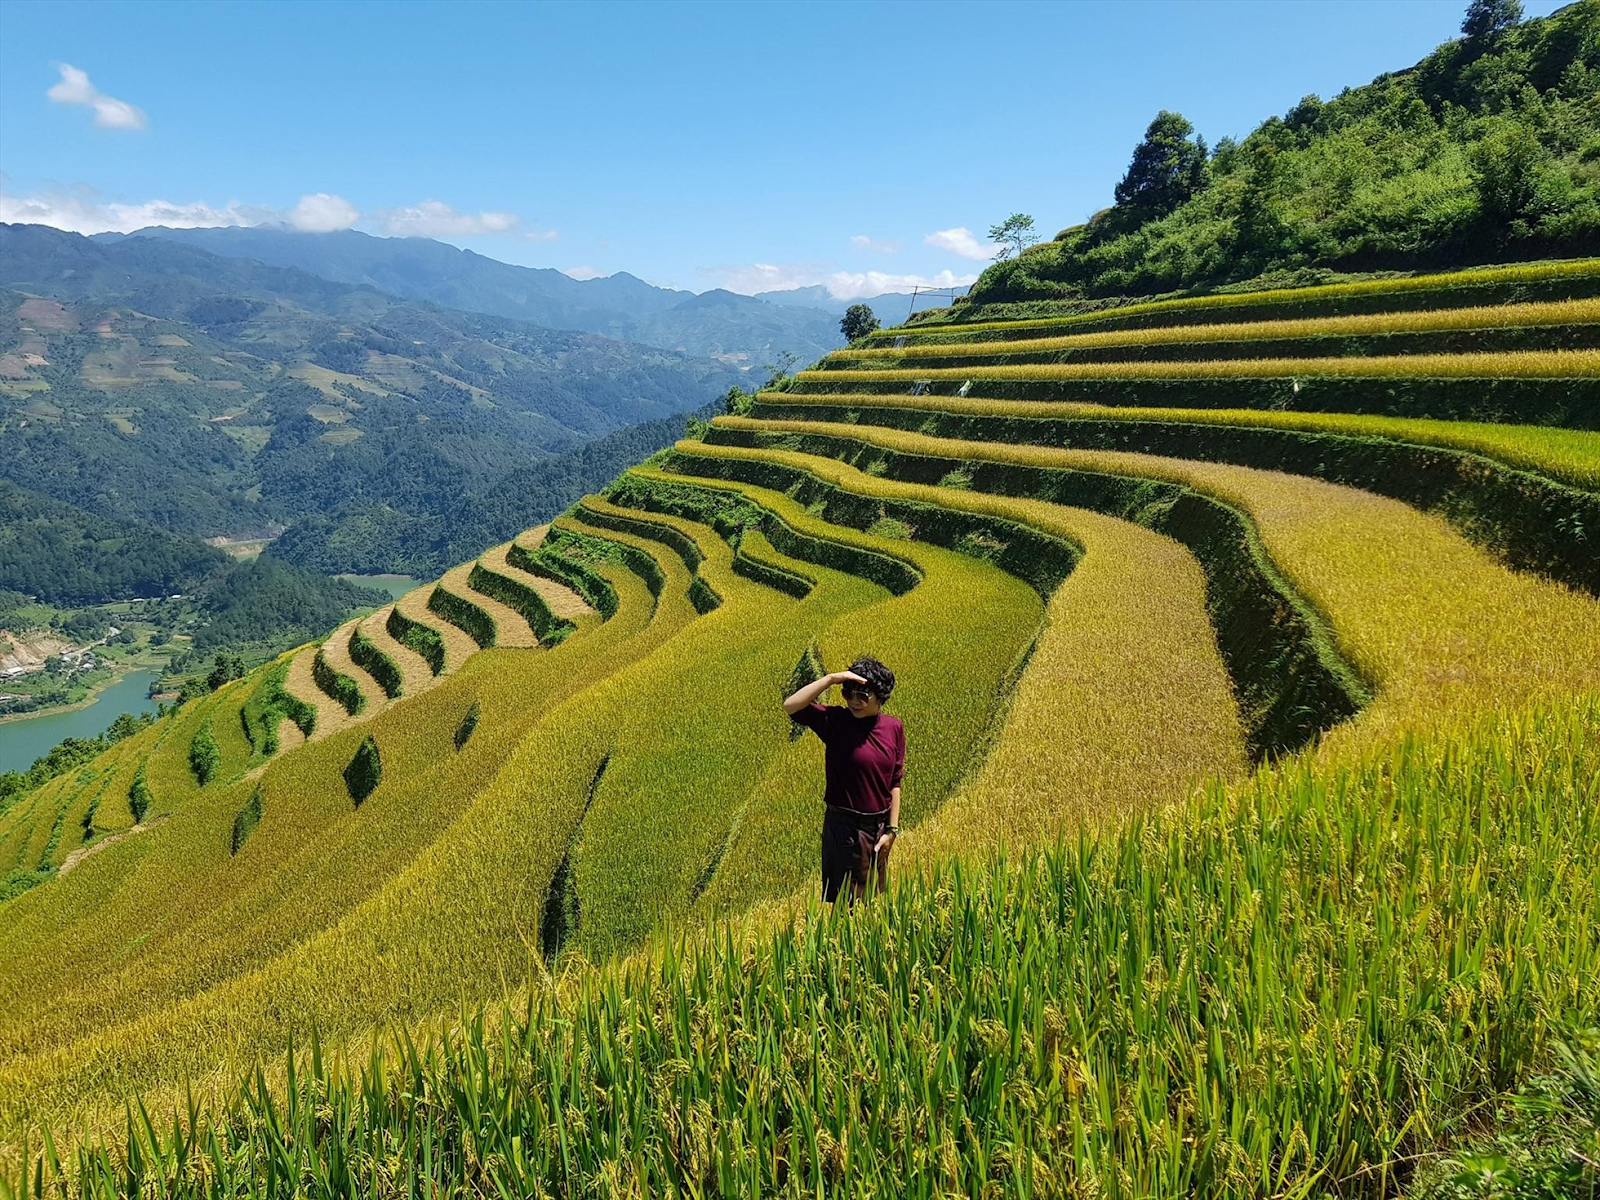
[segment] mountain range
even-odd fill
[[[758,369],[789,351],[806,364],[843,345],[837,321],[851,303],[867,303],[888,323],[902,319],[911,296],[893,293],[856,300],[838,300],[822,285],[746,296],[718,289],[701,294],[652,285],[626,272],[583,281],[554,269],[516,266],[425,238],[380,238],[352,230],[329,233],[303,233],[279,225],[188,229],[148,228],[132,234],[100,234],[92,240],[106,246],[157,238],[228,257],[299,270],[333,282],[370,287],[397,297],[529,322],[551,328],[587,332]]]
[[[0,226],[0,477],[83,511],[199,537],[271,536],[312,519],[331,541],[360,545],[339,532],[440,517],[471,492],[509,477],[538,482],[539,465],[616,431],[672,418],[653,435],[670,442],[686,413],[716,399],[748,375],[712,359],[394,297],[375,290],[148,237],[98,241],[38,226]],[[333,570],[392,569],[367,557]],[[327,562],[327,550],[299,541],[305,559]]]
[[[627,273],[581,281],[554,270],[514,266],[426,239],[378,238],[355,232],[307,234],[281,228],[157,229],[87,238],[41,226],[0,224],[0,478],[91,516],[197,538],[273,539],[280,558],[326,572],[430,571],[553,514],[620,468],[677,437],[683,414],[714,403],[733,386],[755,387],[790,354],[807,363],[839,345],[838,317],[847,305],[820,287],[745,296],[718,289],[701,294],[656,287]],[[891,321],[909,296],[871,297]]]

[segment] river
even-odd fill
[[[122,713],[137,714],[158,709],[158,703],[147,698],[148,689],[160,674],[153,670],[136,670],[122,676],[100,692],[88,706],[70,711],[47,713],[0,723],[0,772],[26,770],[37,759],[67,737],[89,737],[101,734]]]
[[[392,598],[398,599],[416,587],[419,581],[414,577],[398,574],[376,574],[370,575],[342,574],[334,577],[359,585],[375,588],[389,592]]]

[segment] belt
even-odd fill
[[[846,821],[859,826],[865,826],[877,824],[887,824],[890,818],[890,813],[887,809],[874,812],[863,812],[838,806],[828,805],[826,811]]]

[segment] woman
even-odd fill
[[[858,658],[847,671],[833,672],[797,690],[783,701],[783,709],[794,721],[814,730],[825,745],[825,806],[821,859],[823,899],[835,903],[846,877],[851,880],[851,902],[864,893],[870,872],[875,869],[879,889],[884,886],[888,855],[897,838],[906,742],[903,722],[881,710],[895,686],[895,675],[876,658]],[[840,684],[845,706],[823,706],[818,698],[833,685]]]

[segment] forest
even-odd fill
[[[1212,148],[1180,113],[1161,111],[1152,122],[1109,206],[1087,222],[989,268],[971,291],[967,308],[1004,302],[1084,300],[1212,288],[1267,276],[1287,285],[1328,281],[1339,273],[1399,270],[1600,253],[1600,5],[1577,2],[1543,19],[1519,21],[1520,6],[1501,0],[1473,4],[1461,38],[1444,44],[1419,63],[1328,99],[1309,94],[1282,116],[1270,117],[1243,139],[1221,138]]]

